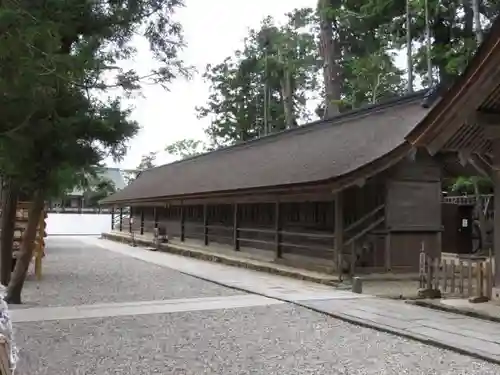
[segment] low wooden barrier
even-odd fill
[[[439,290],[443,295],[466,298],[477,297],[491,299],[493,283],[493,271],[491,257],[475,258],[471,257],[450,259],[432,258],[428,256],[422,251],[420,254],[420,278],[419,285],[420,289],[433,290]]]

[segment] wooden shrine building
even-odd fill
[[[500,211],[500,19],[497,19],[492,26],[489,33],[465,71],[448,91],[437,101],[428,114],[407,136],[408,142],[418,149],[424,149],[434,157],[453,157],[464,167],[473,167],[476,173],[491,177],[494,183],[494,232],[493,249],[495,264],[493,298],[500,299],[500,229],[500,215],[495,214]]]
[[[119,218],[113,230],[141,234],[153,233],[155,227],[167,232],[169,242],[201,245],[224,251],[237,251],[259,254],[279,263],[331,272],[418,272],[419,252],[423,245],[430,254],[440,252],[441,218],[441,166],[425,152],[416,152],[404,138],[429,112],[422,104],[423,92],[411,95],[247,142],[145,171],[127,187],[101,202],[113,206]],[[133,223],[127,221],[123,213],[132,211]]]

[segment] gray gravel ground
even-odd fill
[[[21,360],[18,375],[109,375],[113,374],[128,375],[170,374],[185,375],[218,374],[245,375],[249,374],[262,375],[346,374],[353,375],[368,374],[372,375],[435,374],[492,375],[500,373],[500,367],[461,355],[365,328],[358,327],[293,305],[286,304],[265,307],[113,318],[19,324],[16,333],[16,340],[21,349]]]
[[[23,305],[12,308],[40,306],[61,306],[116,302],[121,302],[164,299],[220,296],[242,294],[240,292],[182,274],[174,270],[144,262],[97,247],[90,246],[75,239],[51,237],[47,239],[47,254],[43,264],[43,279],[39,282],[35,281],[31,271],[23,291]]]

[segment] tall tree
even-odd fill
[[[478,26],[482,26],[482,31],[487,31],[500,11],[500,4],[496,2],[486,2],[478,3],[479,14],[474,12],[473,4],[469,1],[457,0],[440,1],[436,0],[428,0],[429,23],[431,38],[431,54],[432,72],[435,80],[445,85],[449,85],[457,75],[463,71],[476,49],[477,44],[476,40],[477,36],[474,29],[475,19],[479,19]],[[370,23],[376,32],[391,41],[391,47],[400,49],[403,44],[407,44],[406,10],[404,4],[393,0],[369,0],[363,4],[360,9],[365,20]],[[427,72],[427,53],[424,41],[425,35],[425,0],[411,0],[411,39],[418,43],[419,47],[414,56],[415,72],[421,76],[424,85],[428,85]]]
[[[72,0],[40,3],[5,2],[0,5],[0,17],[9,22],[9,32],[0,35],[0,57],[2,61],[0,88],[4,94],[0,100],[0,106],[5,108],[6,118],[0,129],[4,137],[0,139],[0,169],[10,178],[20,182],[29,189],[33,200],[28,224],[23,236],[21,254],[8,287],[6,299],[11,302],[20,302],[20,295],[26,273],[32,254],[35,233],[43,203],[49,191],[60,189],[59,171],[70,168],[78,169],[97,164],[109,154],[118,159],[126,152],[125,142],[137,132],[137,124],[128,120],[129,111],[122,108],[120,98],[103,102],[94,95],[112,86],[121,89],[121,94],[126,95],[139,88],[144,79],[154,83],[167,84],[178,74],[186,73],[176,51],[182,47],[181,28],[172,19],[172,12],[183,3],[178,0],[151,0],[84,2]],[[132,37],[142,33],[148,40],[155,57],[161,64],[144,77],[131,70],[125,71],[117,67],[119,60],[133,56],[135,51],[131,43]],[[27,104],[28,113],[18,110],[23,103]],[[36,105],[29,106],[34,97],[40,99]],[[25,70],[20,75],[16,72],[21,65]],[[7,47],[17,46],[14,53]],[[7,78],[10,70],[14,78]],[[19,150],[25,151],[19,158]],[[10,79],[15,85],[8,85]]]
[[[320,38],[320,51],[323,63],[323,76],[325,96],[324,111],[323,117],[328,118],[334,116],[340,112],[339,105],[342,89],[342,82],[340,61],[341,57],[339,34],[334,35],[334,25],[338,27],[338,21],[337,17],[339,8],[334,5],[331,0],[318,0],[317,11],[319,16]]]
[[[374,21],[362,13],[362,3],[355,0],[318,0],[317,15],[312,20],[317,26],[316,31],[319,36],[319,50],[323,61],[324,101],[316,113],[322,117],[329,117],[343,111],[357,108],[363,105],[377,102],[382,99],[400,94],[405,82],[403,78],[403,72],[395,66],[393,53],[389,52],[391,38],[373,27]]]
[[[206,132],[214,148],[237,142],[246,141],[266,134],[297,126],[300,121],[309,115],[306,105],[308,92],[317,88],[316,73],[318,69],[318,59],[314,36],[308,30],[308,18],[311,10],[295,10],[288,15],[287,22],[283,25],[277,25],[271,17],[264,19],[259,29],[251,31],[242,50],[236,52],[234,57],[229,57],[219,64],[207,67],[204,77],[210,84],[211,92],[206,105],[197,109],[200,118],[208,118],[212,121]]]

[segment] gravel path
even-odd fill
[[[440,375],[491,375],[500,373],[500,367],[402,338],[351,325],[306,309],[287,304],[264,307],[114,318],[34,323],[26,323],[17,327],[16,338],[21,351],[21,360],[18,375],[112,375],[141,375],[160,374],[191,375],[211,374],[216,375],[270,375],[277,374],[296,375],[313,374],[378,375],[382,374],[401,375],[405,374]]]
[[[47,255],[44,259],[42,281],[36,282],[31,272],[23,290],[23,305],[12,308],[40,306],[60,306],[163,299],[204,297],[242,294],[242,293],[191,277],[170,269],[148,263],[105,250],[99,247],[92,247],[75,239],[51,237],[47,241]]]

